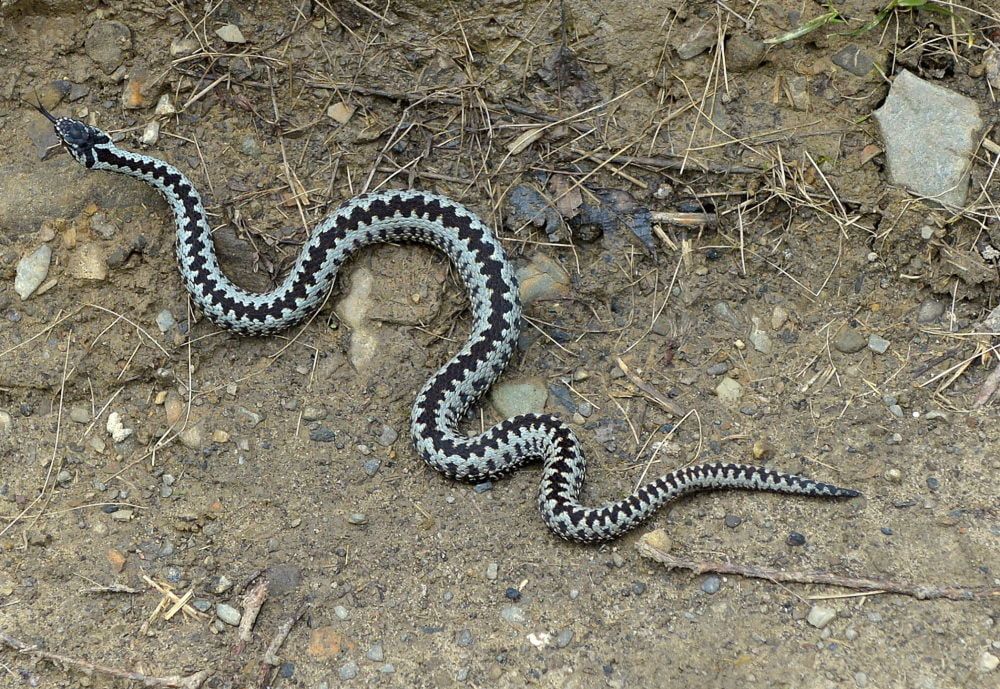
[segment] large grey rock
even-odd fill
[[[915,193],[951,206],[963,206],[968,195],[970,162],[983,125],[977,104],[971,99],[921,79],[904,69],[895,79],[883,106],[874,113],[882,133],[891,181]]]

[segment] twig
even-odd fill
[[[616,358],[616,363],[630,381],[649,397],[654,402],[666,411],[677,418],[681,418],[685,416],[684,410],[651,385],[642,380],[621,358]]]
[[[262,659],[258,675],[257,685],[258,689],[264,689],[268,686],[273,670],[280,665],[281,661],[277,654],[294,625],[301,619],[310,606],[306,603],[299,607],[296,612],[282,623],[276,631]]]
[[[676,557],[657,547],[648,533],[641,538],[636,546],[640,554],[671,568],[687,569],[698,575],[709,572],[770,580],[774,582],[786,582],[827,585],[860,590],[873,594],[880,593],[892,593],[914,597],[920,600],[945,599],[960,601],[1000,595],[1000,587],[975,587],[916,585],[878,579],[846,577],[817,571],[807,572],[788,571],[717,561],[694,561]]]
[[[251,639],[253,626],[268,595],[270,581],[265,575],[243,596],[243,613],[238,632],[240,642],[245,643]]]
[[[0,642],[18,652],[55,662],[64,665],[77,668],[86,673],[96,673],[140,683],[146,687],[165,687],[179,689],[199,689],[210,674],[206,669],[187,676],[173,675],[161,677],[155,677],[132,671],[122,670],[83,660],[79,660],[59,654],[41,650],[28,645],[10,636],[0,629]]]

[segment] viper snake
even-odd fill
[[[53,124],[58,140],[73,158],[88,169],[105,170],[136,178],[155,188],[169,204],[176,222],[176,256],[183,282],[197,307],[220,327],[244,334],[265,336],[302,322],[318,308],[335,281],[338,271],[360,248],[380,243],[411,242],[432,245],[446,255],[462,278],[471,304],[472,326],[468,342],[419,390],[410,415],[411,436],[417,453],[432,468],[454,479],[478,482],[504,475],[533,460],[544,463],[537,505],[547,526],[562,538],[583,542],[609,541],[640,524],[668,501],[691,491],[732,488],[827,497],[855,497],[859,492],[758,466],[728,463],[708,463],[683,467],[647,483],[623,499],[589,507],[579,501],[587,463],[571,427],[549,414],[523,414],[503,421],[470,438],[458,429],[459,423],[505,369],[512,356],[520,330],[521,310],[516,274],[495,235],[473,212],[443,196],[414,190],[386,191],[351,198],[320,222],[302,248],[291,270],[278,287],[267,293],[250,293],[231,282],[221,271],[200,195],[187,177],[167,162],[118,148],[107,133],[72,118],[57,118],[37,107]]]

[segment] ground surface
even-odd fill
[[[641,476],[704,460],[760,461],[861,490],[865,497],[841,503],[729,492],[697,495],[664,508],[647,528],[665,528],[677,556],[940,585],[996,586],[1000,562],[996,482],[1000,433],[996,403],[972,410],[986,376],[977,324],[998,302],[995,267],[974,278],[961,262],[996,225],[997,154],[983,147],[974,162],[971,205],[954,217],[886,184],[873,112],[901,66],[975,100],[988,120],[998,108],[980,64],[1000,29],[995,7],[976,2],[955,17],[901,11],[855,36],[879,4],[854,0],[836,5],[850,21],[762,50],[761,44],[826,11],[815,3],[608,2],[497,2],[163,3],[4,0],[0,19],[0,476],[0,631],[51,652],[151,675],[210,673],[209,686],[253,686],[264,649],[281,624],[307,602],[311,604],[282,645],[275,686],[682,687],[988,687],[998,682],[985,653],[998,654],[997,600],[923,601],[896,595],[841,597],[847,590],[667,571],[636,553],[638,533],[601,548],[563,543],[546,531],[533,506],[538,474],[533,468],[479,489],[440,478],[415,459],[405,424],[416,389],[463,339],[469,318],[460,286],[441,258],[420,247],[380,247],[366,252],[349,270],[350,299],[288,338],[240,339],[194,318],[172,261],[172,220],[158,196],[135,181],[85,171],[63,154],[40,159],[53,141],[50,126],[21,99],[38,97],[50,108],[122,133],[121,145],[169,160],[190,175],[207,200],[226,265],[242,284],[262,290],[276,284],[311,225],[342,198],[384,186],[431,188],[463,201],[496,227],[518,265],[563,265],[571,280],[556,297],[531,304],[522,349],[505,378],[548,389],[547,409],[574,422],[590,456],[589,495],[610,498],[628,493]],[[0,656],[0,686],[105,687],[121,682],[5,650]],[[610,222],[544,229],[516,220],[510,193],[521,184],[540,193],[567,217],[601,205]],[[250,640],[215,618],[218,603],[239,608],[264,569],[272,585]],[[53,251],[43,290],[23,301],[13,290],[16,265],[44,243]],[[718,227],[658,223],[660,232],[639,239],[646,212],[718,212]],[[162,596],[143,577],[185,595],[208,615],[149,619]],[[861,77],[831,61],[851,45],[875,64]],[[822,630],[805,620],[814,603],[837,612]],[[657,394],[694,413],[680,423],[655,402]],[[117,444],[106,429],[111,412],[132,434]],[[228,23],[239,27],[246,43],[226,43],[215,32]],[[724,377],[742,386],[735,401],[715,394]],[[155,145],[138,141],[153,120],[162,125]],[[866,346],[869,334],[890,341],[883,355]],[[180,114],[153,114],[164,93]],[[85,591],[116,583],[138,593]],[[480,421],[500,419],[488,403]]]

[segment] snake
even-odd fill
[[[172,210],[176,228],[176,258],[184,285],[197,309],[219,326],[243,335],[269,335],[293,326],[310,317],[322,304],[345,263],[362,248],[381,243],[418,243],[433,246],[447,257],[463,281],[471,309],[471,332],[465,344],[419,389],[410,416],[410,433],[416,453],[431,468],[453,479],[479,483],[504,476],[530,462],[542,461],[542,472],[537,503],[545,524],[558,536],[575,542],[596,543],[614,539],[644,522],[663,505],[686,493],[720,489],[740,489],[832,498],[851,498],[860,492],[758,465],[722,462],[688,465],[645,483],[624,498],[593,506],[581,502],[587,459],[571,426],[547,413],[525,413],[508,418],[472,436],[460,430],[462,420],[505,370],[515,351],[521,327],[521,305],[515,269],[494,233],[475,213],[445,196],[417,190],[395,190],[359,195],[344,202],[315,226],[283,281],[273,290],[259,294],[238,287],[221,271],[201,197],[189,178],[168,162],[118,147],[107,132],[74,118],[57,117],[39,105],[34,106],[50,120],[61,146],[86,169],[112,172],[141,180],[159,192]]]

